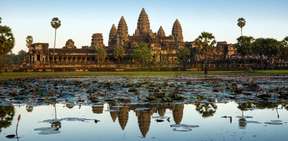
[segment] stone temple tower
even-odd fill
[[[141,12],[138,19],[137,28],[135,32],[136,37],[137,36],[146,35],[150,33],[151,32],[149,19],[148,15],[145,10],[144,7],[141,11]]]
[[[92,35],[91,43],[91,47],[103,48],[104,46],[103,40],[103,36],[102,33],[96,33]]]
[[[115,39],[117,35],[117,30],[115,24],[113,24],[110,31],[109,35],[109,39],[108,46],[111,47],[112,47]]]
[[[184,42],[183,38],[182,29],[181,25],[178,19],[177,18],[173,25],[172,31],[172,35],[174,38],[176,42],[178,47],[182,47],[184,46]]]
[[[165,32],[162,26],[161,25],[158,31],[157,35],[161,40],[161,38],[165,38],[166,37]]]
[[[117,32],[117,38],[116,36],[117,40],[117,44],[124,45],[128,40],[128,27],[125,20],[123,16],[122,16],[119,22]]]

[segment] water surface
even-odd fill
[[[177,103],[146,105],[132,104],[122,104],[118,105],[105,103],[104,105],[67,105],[64,103],[45,105],[39,105],[31,107],[24,104],[19,105],[15,104],[12,106],[1,106],[0,123],[1,132],[0,133],[0,140],[3,141],[17,140],[4,137],[10,134],[15,134],[15,131],[18,115],[21,114],[18,132],[19,140],[24,141],[40,141],[62,140],[77,141],[81,140],[90,141],[98,140],[107,141],[117,141],[121,140],[132,141],[138,140],[161,141],[184,141],[188,140],[209,141],[221,141],[230,140],[239,141],[237,140],[254,141],[258,140],[265,141],[270,141],[272,140],[283,141],[287,139],[288,119],[287,104],[283,103],[265,104],[254,104],[249,102],[238,104],[234,102],[227,103],[197,103],[189,104]],[[57,130],[51,127],[51,122],[56,120],[61,122],[61,127]],[[12,119],[7,118],[7,115],[12,116]]]

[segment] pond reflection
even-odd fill
[[[1,115],[0,113],[1,132],[0,140],[7,140],[6,136],[10,133],[15,132],[15,127],[17,122],[17,118],[13,118],[15,114],[22,114],[22,119],[18,133],[22,140],[67,140],[79,140],[84,137],[88,140],[93,140],[97,139],[110,141],[119,139],[122,140],[132,140],[144,139],[151,140],[185,140],[189,138],[197,140],[223,140],[223,138],[228,140],[233,139],[239,140],[245,138],[244,140],[269,140],[273,138],[280,139],[287,138],[286,130],[288,125],[288,120],[287,103],[274,103],[266,102],[265,104],[246,101],[237,103],[233,102],[226,103],[204,102],[196,102],[191,104],[177,103],[147,104],[135,104],[111,103],[87,105],[82,105],[80,109],[76,106],[67,105],[67,103],[63,103],[44,105],[38,105],[2,106],[0,107]],[[277,130],[277,136],[273,134],[268,135],[267,132],[276,132],[273,130]],[[192,134],[183,134],[187,132]]]
[[[12,122],[13,118],[15,114],[14,106],[12,105],[9,105],[5,106],[0,106],[0,133],[2,130],[2,128],[6,128],[10,126]]]

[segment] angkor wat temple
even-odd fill
[[[144,9],[142,9],[138,19],[137,28],[132,36],[128,34],[128,27],[124,17],[121,17],[117,27],[113,24],[110,31],[108,46],[105,46],[103,42],[103,37],[101,33],[96,33],[92,35],[91,45],[80,48],[76,48],[72,39],[68,40],[63,48],[49,48],[47,43],[35,43],[28,45],[29,51],[26,61],[26,66],[32,70],[47,71],[53,69],[82,70],[92,70],[104,64],[98,64],[96,48],[105,48],[107,53],[107,57],[104,65],[107,66],[115,67],[116,61],[113,55],[114,48],[123,47],[125,50],[124,58],[122,64],[130,65],[133,64],[133,60],[131,56],[132,50],[140,43],[146,43],[152,51],[153,60],[153,64],[177,65],[177,51],[179,48],[190,47],[194,46],[192,42],[184,42],[183,37],[182,28],[179,20],[177,18],[173,24],[172,30],[170,35],[167,35],[161,25],[156,33],[151,30],[148,15]],[[227,42],[220,42],[216,45],[221,47],[215,49],[218,55],[223,55],[223,47],[229,47],[229,55],[232,55],[235,50],[230,50],[231,44],[227,44]]]

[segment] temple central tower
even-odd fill
[[[136,36],[141,35],[145,35],[147,34],[151,31],[150,26],[149,18],[144,8],[142,8],[141,12],[138,19],[137,28],[135,32],[135,34]]]

